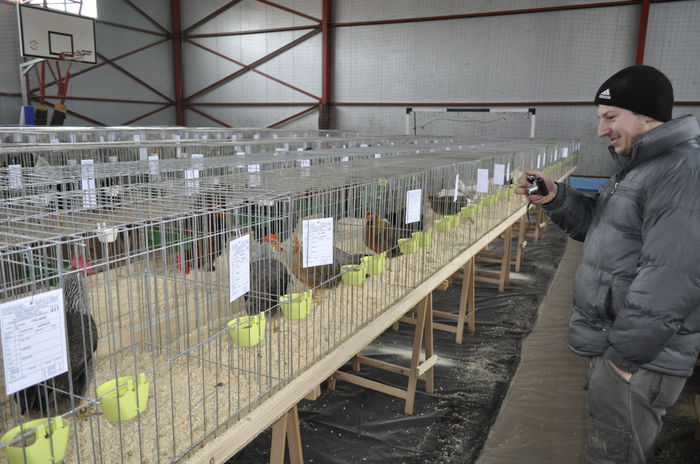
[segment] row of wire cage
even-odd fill
[[[19,143],[0,145],[0,156],[20,154],[33,162],[1,168],[0,282],[4,390],[0,408],[0,447],[11,462],[32,462],[32,455],[68,462],[175,462],[187,459],[212,437],[245,418],[261,404],[370,323],[523,206],[522,198],[513,194],[513,182],[527,169],[538,169],[557,179],[575,167],[579,146],[574,139],[471,140],[403,136],[363,139],[353,134],[318,134],[303,141],[316,149],[275,151],[281,137],[254,141],[261,150],[237,155],[232,138],[194,142],[154,141],[147,149],[159,153],[158,159],[132,159],[140,147],[130,143],[36,145]],[[68,371],[31,385],[22,385],[22,376],[39,369],[28,353],[39,353],[37,340],[22,340],[26,333],[40,333],[47,320],[27,310],[30,301],[39,301],[52,290],[62,294]],[[53,160],[81,159],[79,166],[62,162],[35,167],[38,156]],[[332,138],[333,145],[319,145]]]

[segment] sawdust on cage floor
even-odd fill
[[[273,320],[267,324],[264,340],[257,347],[245,348],[234,345],[223,328],[233,313],[240,312],[243,307],[231,308],[224,300],[223,310],[215,312],[194,334],[183,334],[200,345],[183,356],[182,340],[166,349],[158,344],[132,343],[116,354],[101,357],[96,366],[92,388],[116,377],[146,372],[150,382],[148,409],[133,420],[118,424],[110,423],[93,404],[87,410],[93,414],[81,419],[69,417],[71,436],[65,462],[92,461],[136,463],[176,459],[205,440],[217,429],[243,417],[261,401],[308,368],[391,306],[451,260],[481,235],[487,224],[477,221],[464,224],[446,233],[433,232],[432,244],[415,253],[388,259],[384,273],[368,277],[362,286],[340,285],[332,289],[318,290],[310,316],[300,321],[287,321],[279,315],[270,315]],[[220,265],[208,279],[212,282],[228,282],[228,266]],[[91,306],[96,320],[107,320],[110,313],[96,314],[94,309],[113,307],[104,301],[94,301]],[[201,271],[193,273],[183,279],[206,287]],[[203,328],[218,334],[204,343],[202,335]],[[189,304],[181,303],[185,308],[195,308],[196,292],[191,292]],[[120,285],[130,285],[132,278],[113,278]],[[301,282],[294,281],[292,289],[303,290]],[[356,241],[356,249],[345,250],[363,252],[361,243]],[[102,286],[111,281],[103,275]],[[352,224],[355,231],[362,231],[358,224]],[[110,337],[103,337],[99,343],[107,343]],[[228,291],[216,298],[228,298]],[[110,294],[129,291],[121,288]],[[176,276],[175,285],[184,278]],[[115,268],[107,272],[121,272]]]

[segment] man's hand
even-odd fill
[[[615,372],[618,374],[628,382],[629,382],[632,376],[632,374],[628,372],[624,371],[618,367],[612,362],[608,360],[606,360]]]
[[[551,179],[540,172],[541,171],[532,170],[528,171],[525,171],[525,175],[520,177],[517,182],[520,186],[515,188],[514,193],[522,195],[526,195],[528,201],[531,201],[533,204],[540,205],[548,203],[554,200],[556,196],[558,188],[556,183]],[[542,178],[544,180],[549,192],[546,196],[536,195],[527,195],[526,187],[531,185],[526,178],[531,175]]]

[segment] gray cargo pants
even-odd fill
[[[584,464],[630,464],[645,463],[653,454],[655,441],[661,429],[663,417],[667,408],[674,404],[678,398],[687,378],[667,375],[643,369],[636,372],[628,382],[612,369],[608,361],[601,356],[590,359],[586,412],[588,419],[588,431],[584,455]]]

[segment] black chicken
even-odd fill
[[[96,324],[89,312],[85,278],[82,272],[68,274],[64,277],[63,294],[68,347],[68,372],[64,373],[16,393],[14,397],[20,408],[21,414],[28,414],[46,416],[63,414],[78,406],[87,389],[93,370],[93,355],[97,349],[98,335]]]
[[[287,269],[277,256],[279,244],[274,237],[260,245],[251,259],[250,292],[245,295],[246,305],[246,310],[249,315],[256,315],[266,311],[277,304],[281,295],[286,294],[290,279],[290,275]]]

